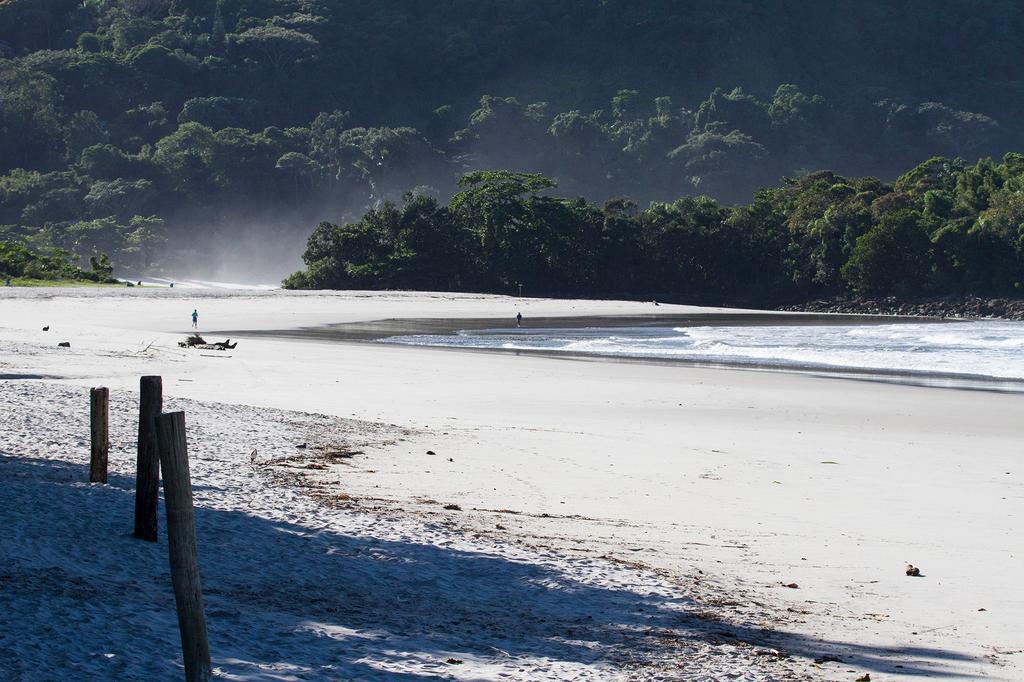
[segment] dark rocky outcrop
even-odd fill
[[[804,303],[780,307],[779,310],[822,313],[869,314],[974,319],[993,319],[1024,320],[1024,299],[992,298],[982,298],[970,296],[911,300],[890,297],[875,299],[851,298],[838,298],[817,300]]]

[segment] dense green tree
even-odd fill
[[[672,202],[653,202],[644,211],[631,198],[615,197],[600,207],[585,200],[553,197],[554,181],[542,175],[507,171],[476,171],[464,175],[446,208],[428,196],[407,194],[401,206],[386,203],[367,212],[358,222],[339,225],[323,222],[311,238],[304,257],[307,268],[289,278],[285,285],[297,287],[435,287],[510,292],[519,284],[538,294],[610,294],[678,300],[767,304],[840,294],[914,296],[939,293],[1018,294],[1024,273],[1024,157],[1008,154],[1000,163],[985,160],[973,165],[942,158],[930,158],[889,185],[874,178],[848,178],[825,170],[788,180],[784,186],[759,191],[750,203],[728,208],[708,197],[684,197]]]
[[[104,143],[108,140],[108,134],[95,112],[89,111],[81,111],[76,113],[70,118],[66,135],[66,157],[71,160],[78,159],[82,150],[93,145]]]
[[[60,187],[43,192],[37,200],[25,206],[22,212],[21,217],[24,222],[30,224],[45,224],[59,221],[76,210],[81,201],[81,192],[75,187]]]
[[[154,161],[169,174],[178,190],[185,193],[201,196],[212,191],[216,179],[213,163],[217,150],[215,131],[196,122],[183,123],[174,133],[162,139],[157,143],[154,154]]]
[[[461,190],[452,197],[449,207],[458,220],[471,227],[479,241],[482,267],[489,271],[489,275],[508,287],[524,280],[533,267],[530,241],[536,226],[532,219],[536,194],[556,186],[555,181],[537,174],[502,171],[479,171],[463,175],[458,184]]]
[[[269,65],[275,74],[283,74],[303,62],[314,58],[319,47],[318,41],[307,33],[284,27],[272,25],[251,28],[242,32],[234,38],[239,50],[254,62]]]
[[[0,275],[3,279],[14,278],[25,278],[46,280],[95,281],[110,281],[109,271],[84,271],[72,263],[66,253],[56,250],[51,253],[42,253],[14,240],[5,239],[0,241]]]
[[[0,162],[4,168],[33,168],[46,167],[62,150],[62,118],[59,109],[60,98],[54,78],[43,72],[16,67],[0,62],[0,136],[3,152]]]
[[[860,237],[893,211],[916,210],[933,248],[929,286],[1004,288],[1016,278],[1016,261],[988,261],[1009,254],[1006,223],[1019,174],[1006,159],[987,167],[973,162],[1024,147],[1024,86],[1006,77],[1024,67],[1024,11],[1015,0],[936,0],[929,4],[865,0],[836,11],[835,3],[802,2],[788,10],[744,0],[646,0],[510,0],[501,4],[460,0],[369,2],[194,0],[8,0],[0,3],[0,176],[18,184],[33,170],[48,178],[0,203],[0,220],[42,243],[62,225],[114,215],[120,225],[137,211],[166,218],[167,229],[202,255],[215,240],[250,242],[265,224],[300,240],[323,217],[346,225],[387,200],[401,213],[409,188],[431,186],[442,209],[461,173],[501,168],[551,177],[568,197],[585,197],[587,207],[541,195],[525,203],[515,272],[500,277],[551,278],[547,263],[562,262],[558,234],[565,228],[582,243],[599,233],[621,245],[621,256],[598,251],[596,270],[618,268],[619,280],[576,273],[571,279],[625,291],[650,286],[637,279],[649,275],[618,211],[591,210],[609,197],[624,193],[641,206],[706,195],[725,209],[745,204],[756,190],[829,168],[841,194],[795,220],[785,205],[801,192],[783,186],[742,219],[726,219],[723,230],[678,229],[739,251],[745,264],[728,277],[763,271],[768,282],[806,296],[839,292],[847,286],[840,271]],[[772,216],[784,214],[790,235],[780,253],[775,231],[761,235],[774,245],[765,258],[747,260],[752,215]],[[709,264],[708,291],[732,290]],[[946,164],[898,175],[924,158]],[[863,176],[881,177],[880,189],[847,180]],[[457,278],[463,285],[482,271],[473,267]]]
[[[136,215],[131,218],[125,230],[126,237],[125,242],[124,255],[131,265],[141,270],[149,269],[157,261],[157,255],[166,242],[164,220],[156,216],[144,216]]]
[[[83,260],[114,252],[119,252],[125,247],[125,235],[123,227],[117,223],[115,219],[111,217],[77,222],[70,225],[63,231],[63,246]]]
[[[52,49],[58,44],[69,21],[73,19],[74,12],[79,4],[76,0],[7,0],[0,4],[0,39],[7,41],[14,50],[33,49]]]
[[[195,97],[185,102],[178,117],[179,123],[194,122],[199,123],[215,130],[231,127],[237,127],[249,129],[259,129],[262,118],[260,111],[260,105],[256,100],[234,97]]]
[[[295,194],[299,194],[300,188],[307,189],[312,189],[319,171],[319,166],[310,158],[304,154],[297,152],[287,152],[278,158],[274,166],[291,178],[294,183]]]
[[[223,11],[224,4],[223,0],[217,0],[215,6],[214,14],[212,19],[211,34],[211,40],[213,44],[219,48],[224,44],[226,32],[226,28]]]
[[[78,165],[78,169],[87,176],[97,179],[113,180],[122,177],[145,176],[154,172],[152,166],[144,159],[130,154],[111,144],[99,144],[88,147],[81,152]]]
[[[738,87],[726,94],[721,88],[716,88],[706,100],[700,104],[695,116],[695,129],[703,133],[727,133],[738,131],[752,138],[765,138],[769,132],[771,124],[771,110],[755,98]]]
[[[868,295],[911,294],[921,290],[929,273],[929,255],[930,241],[921,226],[921,215],[912,210],[901,210],[885,216],[879,224],[857,239],[849,259],[842,267],[843,276],[856,293]]]
[[[93,183],[84,198],[91,214],[96,217],[113,215],[119,219],[124,220],[140,212],[158,196],[152,182],[144,179],[134,179],[118,178],[113,180],[98,180]]]

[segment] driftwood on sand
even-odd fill
[[[186,338],[186,342],[179,342],[179,347],[186,348],[197,348],[205,350],[219,350],[221,351],[234,349],[238,343],[231,343],[229,338],[222,342],[209,343],[198,334],[193,334]]]

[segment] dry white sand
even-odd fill
[[[477,550],[500,554],[508,545],[544,558],[578,581],[622,588],[625,577],[591,565],[602,577],[581,577],[577,557],[631,570],[652,594],[674,583],[707,625],[705,636],[679,639],[626,665],[612,648],[587,660],[562,648],[520,647],[519,672],[485,656],[444,671],[465,679],[569,677],[582,675],[714,679],[733,674],[754,679],[779,679],[785,674],[847,680],[869,671],[873,680],[979,676],[997,679],[1024,678],[1024,538],[1019,529],[1024,496],[1021,472],[1024,396],[907,386],[779,373],[607,362],[365,344],[246,338],[229,354],[177,349],[195,307],[203,329],[279,329],[382,318],[495,317],[508,322],[515,316],[675,313],[693,309],[632,303],[530,300],[439,294],[305,294],[135,289],[131,290],[0,290],[0,390],[7,395],[28,385],[108,385],[117,393],[135,390],[140,374],[162,374],[167,395],[182,399],[318,413],[409,429],[403,440],[367,448],[357,461],[317,473],[329,490],[355,499],[329,516],[338,533],[348,533],[354,511],[391,514],[396,523],[449,523],[446,533],[422,538],[426,544],[476,537]],[[374,670],[417,672],[423,651],[406,642],[397,668],[367,664]],[[250,435],[232,429],[230,456],[247,465]],[[57,436],[47,458],[82,461],[83,448],[62,449]],[[0,448],[8,457],[28,456],[10,446],[10,421],[0,436]],[[73,398],[61,393],[48,409],[74,410]],[[902,572],[908,562],[920,567],[925,577],[909,578]],[[771,647],[790,655],[789,661],[756,654]],[[440,513],[436,502],[458,504],[464,511]],[[269,517],[274,504],[256,505],[253,516]],[[843,662],[807,663],[832,655]],[[297,511],[288,522],[303,525]]]

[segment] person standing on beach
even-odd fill
[[[522,317],[522,316],[521,312],[517,312],[516,319],[516,323],[517,327],[521,327]]]
[[[192,326],[193,328],[197,328],[198,324],[198,314],[197,309],[194,309],[191,316],[192,318]]]

